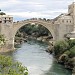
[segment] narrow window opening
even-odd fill
[[[6,23],[6,20],[3,22]]]
[[[3,22],[1,21],[0,21],[1,24]]]

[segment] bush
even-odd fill
[[[59,41],[57,42],[56,42],[54,46],[54,50],[55,56],[57,55],[61,55],[62,54],[68,49],[69,45],[66,41]]]
[[[7,56],[1,55],[0,56],[0,75],[28,75],[28,71],[26,67],[23,67],[21,63],[15,62],[13,62],[11,58]]]
[[[75,44],[75,39],[73,40],[67,40],[67,41],[69,45],[69,49],[73,47]]]
[[[70,50],[69,58],[70,57],[72,57],[70,58],[75,57],[75,46],[73,46]]]
[[[57,58],[59,63],[60,63],[64,64],[66,68],[73,69],[75,65],[75,40],[66,40],[62,41],[59,41],[55,43],[54,47],[54,51],[55,55]]]
[[[68,50],[63,53],[66,54],[69,56],[70,55],[70,51]]]

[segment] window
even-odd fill
[[[71,24],[71,19],[70,22]]]
[[[11,22],[11,20],[8,21]]]
[[[68,19],[67,22],[68,24]]]
[[[6,23],[6,20],[3,22]]]
[[[1,24],[3,22],[1,21],[0,21]]]

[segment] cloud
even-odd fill
[[[24,19],[35,17],[39,18],[37,17],[45,18],[43,17],[48,18],[52,18],[56,17],[56,16],[61,14],[62,13],[66,13],[68,10],[68,5],[72,3],[74,0],[1,0],[0,3],[0,7],[3,11],[4,12],[8,14],[8,15],[12,15],[17,18],[14,19],[17,20],[21,20],[21,18],[23,19],[26,18]]]
[[[21,12],[9,13],[8,12],[6,13],[14,16],[17,16],[25,18],[30,18],[35,17],[39,18],[42,17],[46,17],[50,15],[46,14],[42,14],[38,12]]]
[[[63,12],[67,12],[67,10],[66,10],[60,9],[62,10],[49,11],[51,10],[39,12],[5,12],[8,14],[9,16],[9,14],[14,16],[15,18],[15,16],[21,19],[21,18],[24,19],[34,18],[32,17],[37,18],[54,18]],[[19,20],[19,19],[18,18],[18,20]]]

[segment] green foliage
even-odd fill
[[[69,40],[67,41],[69,45],[67,52],[68,56],[70,57],[74,57],[75,55],[75,39],[73,40]]]
[[[7,15],[3,12],[0,12],[0,15]]]
[[[65,64],[66,68],[73,69],[73,68],[75,65],[74,66],[75,61],[74,56],[75,58],[75,40],[62,40],[64,41],[59,41],[55,43],[54,48],[55,55],[57,58],[59,63]]]
[[[0,35],[0,39],[1,41],[5,41],[4,36],[2,35]]]
[[[37,36],[48,36],[48,34],[51,34],[46,28],[41,25],[32,25],[28,24],[24,26],[20,29],[18,30],[22,33],[23,32],[24,34],[24,32],[28,34],[28,35],[32,35],[33,33]]]
[[[75,55],[75,45],[74,47],[75,43],[75,40],[70,40],[64,41],[66,40],[62,41],[59,41],[55,43],[54,48],[55,56],[60,56],[62,54],[66,54],[70,57],[74,57]]]
[[[69,58],[70,57],[75,57],[75,46],[73,46],[70,50]]]
[[[75,39],[73,40],[67,40],[68,44],[69,44],[69,48],[72,48],[75,44]]]
[[[0,75],[28,75],[28,71],[26,67],[23,67],[21,63],[15,62],[13,62],[13,61],[10,57],[6,56],[0,55]]]
[[[5,39],[3,35],[0,35],[0,45],[6,44],[5,43]]]
[[[54,47],[54,51],[55,55],[59,55],[58,56],[62,54],[63,54],[63,51],[64,53],[67,49],[69,45],[66,41],[59,41],[55,43]]]
[[[59,41],[55,43],[54,47],[54,51],[55,55],[58,60],[59,63],[64,64],[66,68],[73,69],[73,68],[75,65],[74,66],[75,61],[74,57],[75,59],[75,40],[62,40],[64,41]]]
[[[70,55],[70,51],[68,50],[63,53],[66,54],[69,56]]]

